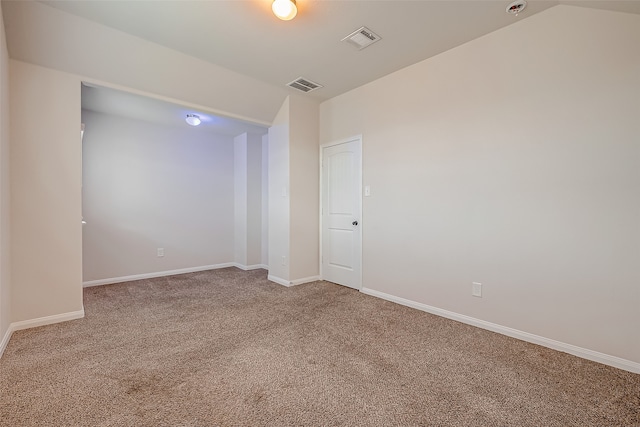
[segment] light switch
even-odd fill
[[[367,197],[371,195],[370,185],[369,187],[368,185],[364,187],[364,196]]]

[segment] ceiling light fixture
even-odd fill
[[[272,6],[272,10],[275,16],[282,20],[288,21],[293,19],[297,14],[297,8],[295,0],[273,0]]]
[[[185,118],[186,123],[190,125],[191,126],[197,126],[201,124],[201,120],[198,115],[192,114],[187,114],[186,119]]]

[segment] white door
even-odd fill
[[[361,139],[357,138],[343,143],[322,148],[322,279],[357,289],[361,288],[361,199]]]

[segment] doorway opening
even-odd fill
[[[232,266],[245,269],[266,268],[267,212],[266,160],[267,152],[267,126],[214,115],[206,111],[105,87],[82,83],[82,121],[84,128],[82,159],[82,216],[86,223],[83,227],[83,286],[90,286]],[[196,114],[201,122],[199,126],[192,126],[185,120]]]

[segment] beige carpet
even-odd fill
[[[85,319],[16,332],[0,361],[0,426],[489,426],[640,426],[640,376],[438,317],[358,293],[353,290],[321,281],[288,289],[267,281],[265,271],[245,272],[233,268],[85,289]]]

